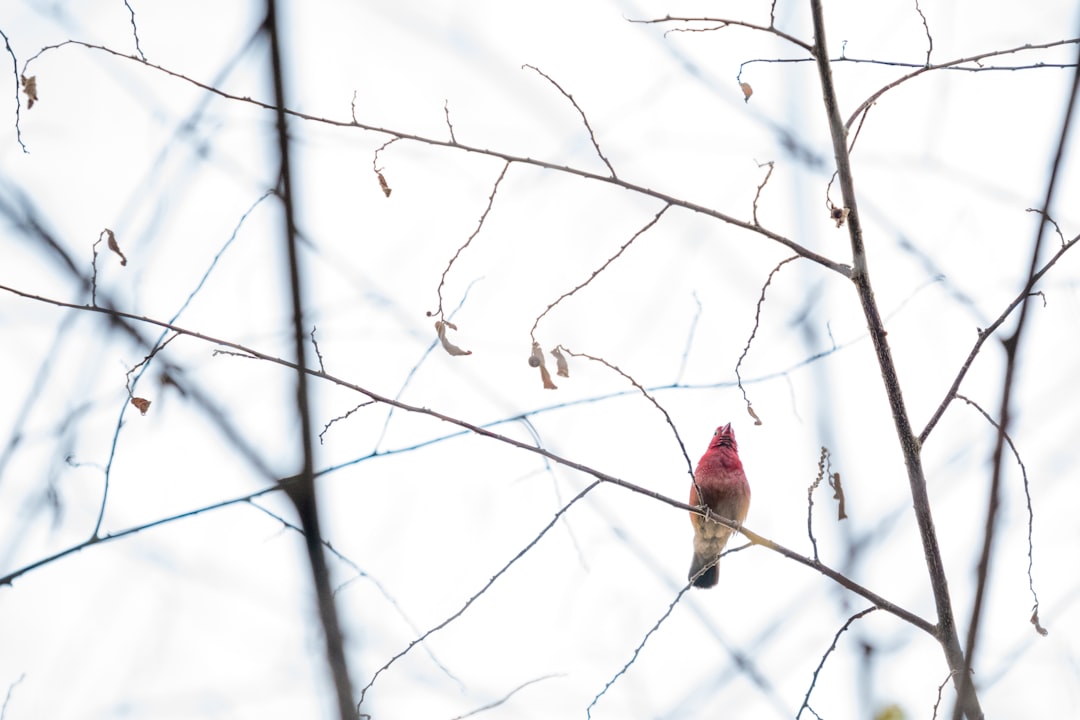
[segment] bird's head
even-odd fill
[[[734,432],[730,423],[728,423],[717,428],[710,444],[710,448],[728,447],[736,451],[738,450]]]

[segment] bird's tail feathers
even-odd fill
[[[693,581],[693,586],[701,588],[711,588],[718,584],[718,558],[706,555],[699,555],[695,553],[687,579],[692,579],[697,576]],[[702,572],[702,569],[709,565],[712,563],[710,567]]]

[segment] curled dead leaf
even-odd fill
[[[471,355],[472,351],[462,349],[451,342],[446,336],[447,328],[457,330],[457,326],[449,321],[439,320],[435,322],[435,328],[442,346],[447,353],[453,356]]]
[[[136,407],[140,412],[141,415],[145,416],[151,404],[151,401],[147,399],[139,397],[132,397],[130,401],[132,405]]]
[[[380,171],[376,170],[377,177],[381,188],[387,198],[389,198],[393,190],[391,189],[382,173]]]
[[[1038,610],[1036,606],[1030,619],[1030,621],[1035,627],[1037,633],[1044,637],[1048,636],[1048,630],[1042,626],[1041,626],[1038,614]]]
[[[557,346],[551,350],[552,356],[556,359],[557,369],[557,375],[563,377],[569,377],[568,361],[561,351],[561,347]]]
[[[834,499],[838,500],[838,521],[847,519],[845,508],[845,498],[843,489],[841,483],[841,477],[839,471],[829,477],[829,484],[834,490]]]
[[[119,256],[121,261],[121,266],[126,266],[127,262],[126,257],[119,248],[114,232],[110,229],[106,228],[103,232],[107,238],[107,248]]]
[[[835,221],[837,229],[843,226],[849,214],[850,210],[846,207],[842,208],[836,206],[832,206],[830,212],[831,219]]]
[[[740,87],[744,95],[744,103],[748,103],[749,100],[753,93],[753,90],[750,84],[745,82],[740,82]]]
[[[28,78],[24,75],[20,77],[23,90],[27,97],[27,110],[31,109],[38,100],[36,85],[36,76],[31,76]]]
[[[748,404],[747,408],[749,415],[753,418],[755,422],[755,426],[759,426],[763,424],[763,423],[752,407],[752,405]]]
[[[542,350],[538,342],[534,341],[532,345],[529,361],[529,366],[539,368],[543,385],[545,389],[557,389],[551,378],[549,371],[547,370]]]

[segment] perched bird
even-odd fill
[[[716,430],[708,448],[699,461],[694,474],[694,482],[691,487],[689,504],[695,506],[704,505],[709,507],[713,513],[741,524],[747,515],[750,501],[750,488],[739,457],[734,433],[729,422]],[[691,519],[694,529],[694,555],[688,578],[692,578],[705,567],[715,561],[724,548],[733,530],[717,522],[708,521],[702,516],[691,513]],[[718,581],[717,568],[714,564],[694,581],[695,587],[706,588],[715,586]]]

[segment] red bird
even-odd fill
[[[691,487],[689,504],[693,506],[707,505],[713,513],[741,524],[747,515],[750,501],[750,488],[737,452],[737,444],[730,422],[716,430],[708,448],[699,461],[694,474],[694,483]],[[688,578],[692,578],[706,566],[714,562],[723,550],[733,530],[719,523],[708,521],[702,516],[691,513],[691,519],[694,529],[694,555]],[[693,581],[696,587],[707,588],[715,586],[718,581],[717,568],[715,564]],[[697,496],[699,488],[702,497]]]

